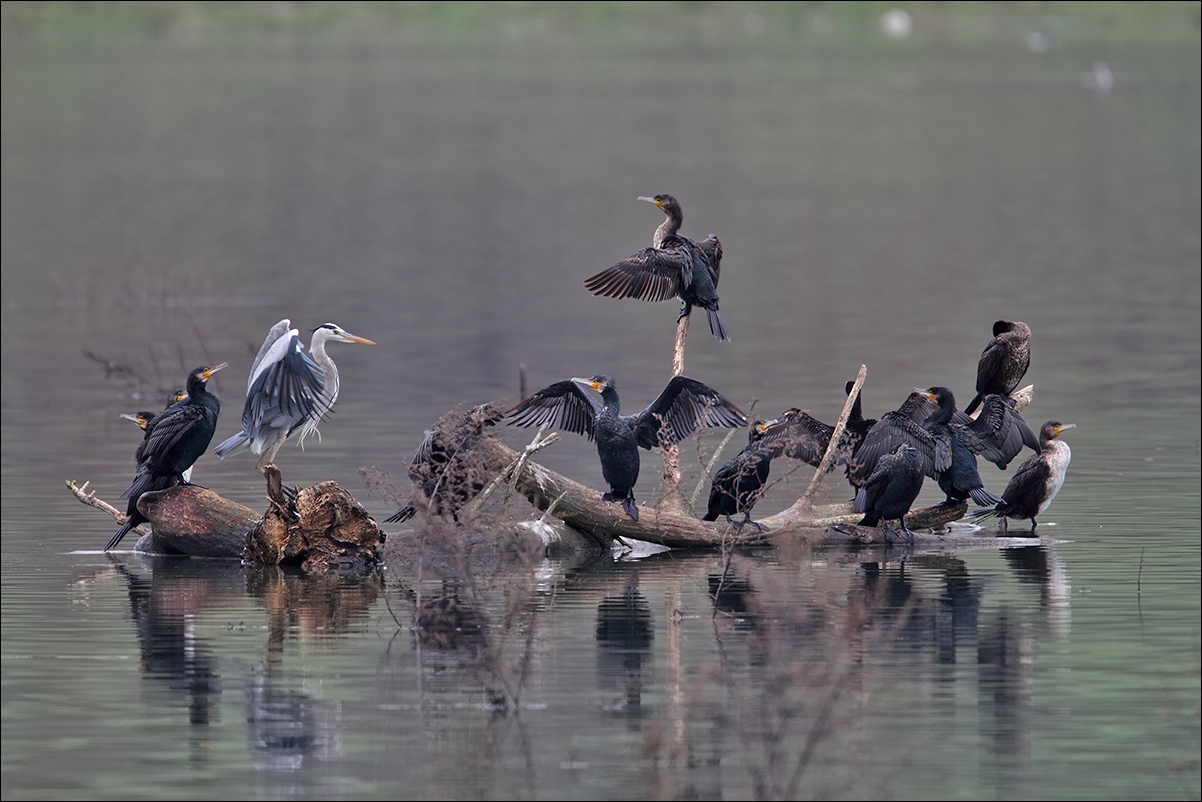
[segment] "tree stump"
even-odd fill
[[[382,564],[382,549],[386,536],[367,512],[348,492],[332,480],[302,489],[284,488],[279,470],[269,465],[266,470],[270,507],[247,537],[243,560],[264,565],[298,565],[308,572],[357,566],[367,567]]]

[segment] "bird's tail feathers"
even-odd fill
[[[725,326],[717,309],[707,309],[707,314],[708,320],[712,334],[720,341],[730,341],[731,338]]]
[[[857,489],[855,497],[853,498],[852,505],[853,509],[858,512],[862,512],[866,511],[867,500],[866,497],[866,490],[863,486]]]
[[[982,486],[975,488],[970,491],[970,495],[972,499],[978,506],[985,507],[993,507],[1003,502],[1002,498],[992,493]]]
[[[214,452],[218,457],[223,458],[228,453],[239,446],[247,442],[248,438],[245,431],[240,431],[228,438],[214,448]]]
[[[411,504],[407,504],[401,508],[391,516],[385,519],[385,522],[392,523],[400,523],[408,520],[414,516],[416,512],[415,507]]]
[[[109,551],[119,544],[119,543],[136,525],[131,516],[131,518],[117,530],[105,547],[104,551]]]
[[[135,477],[131,484],[119,497],[121,499],[127,499],[136,498],[151,488],[155,478],[149,473],[145,472],[139,472]]]

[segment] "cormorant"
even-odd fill
[[[893,543],[895,532],[887,522],[896,519],[909,544],[914,542],[913,533],[905,526],[904,517],[921,491],[924,475],[922,457],[917,448],[904,441],[894,452],[883,456],[878,460],[874,470],[857,494],[852,507],[867,514],[858,523],[863,526],[883,526],[887,543]]]
[[[261,473],[273,463],[277,453],[287,439],[297,433],[301,444],[331,412],[339,391],[338,369],[325,350],[326,341],[347,342],[374,345],[373,341],[349,333],[334,323],[326,323],[314,329],[308,354],[300,343],[298,330],[291,328],[289,319],[282,319],[271,329],[252,365],[247,384],[247,394],[241,421],[241,430],[218,445],[213,451],[222,458],[237,447],[247,444],[253,453],[262,455],[254,467]]]
[[[721,341],[729,341],[730,337],[719,314],[719,301],[716,289],[719,280],[722,245],[713,233],[700,243],[678,234],[683,218],[680,205],[672,195],[660,194],[653,197],[638,197],[643,201],[654,203],[665,213],[666,219],[655,231],[652,245],[585,280],[585,286],[594,295],[615,298],[632,298],[655,302],[678,296],[683,303],[677,321],[689,315],[693,306],[705,307],[712,334]]]
[[[1007,443],[1010,432],[1000,433],[991,428],[992,420],[983,416],[975,422],[955,407],[954,394],[946,387],[933,387],[928,390],[915,389],[896,413],[887,413],[869,433],[854,460],[849,477],[858,488],[873,474],[879,460],[905,442],[917,448],[923,460],[923,473],[938,480],[940,488],[948,495],[944,503],[952,503],[970,498],[980,506],[991,506],[1002,500],[983,486],[977,468],[976,454],[980,453],[993,461],[1007,459],[998,443]],[[933,404],[935,408],[918,423],[914,419]]]
[[[927,391],[914,389],[896,410],[885,413],[869,428],[859,446],[847,460],[847,475],[849,481],[858,491],[872,474],[880,458],[895,451],[904,440],[916,445],[926,437],[921,424],[936,408]]]
[[[780,443],[780,455],[800,460],[814,467],[819,466],[836,428],[816,419],[795,407],[784,412],[766,436],[776,442]],[[877,422],[875,419],[864,419],[862,412],[862,394],[857,394],[832,461],[828,468],[828,472],[843,463],[850,472],[850,462],[858,451],[868,433]],[[845,386],[845,393],[851,394],[855,381],[848,381]]]
[[[954,396],[949,388],[943,387],[929,388],[930,399],[938,404],[938,408],[927,417],[922,426],[930,435],[929,463],[933,469],[933,477],[937,479],[940,488],[946,495],[945,505],[971,498],[978,506],[991,506],[1003,500],[985,488],[977,470],[976,455],[967,446],[961,435],[966,431],[966,427],[953,425],[952,421],[956,411]]]
[[[728,523],[732,523],[731,516],[740,512],[744,513],[745,519],[734,524],[737,530],[748,523],[762,531],[767,528],[751,519],[750,512],[762,494],[769,475],[772,459],[779,454],[779,449],[771,442],[764,439],[766,432],[779,421],[757,419],[749,425],[748,444],[742,451],[724,464],[714,474],[708,499],[707,513],[701,520],[716,521],[719,515],[724,515]]]
[[[472,452],[480,438],[505,415],[505,410],[493,404],[484,404],[471,408],[466,414],[448,413],[431,429],[427,430],[410,463],[408,476],[420,492],[430,514],[454,519],[458,523],[458,511],[486,487],[491,478],[472,457]],[[416,506],[411,503],[403,506],[385,521],[391,523],[405,522],[416,513]]]
[[[149,411],[140,411],[135,413],[122,413],[120,417],[133,421],[141,430],[145,431],[150,421],[157,413]],[[167,407],[186,398],[187,394],[184,389],[178,388],[168,396]]]
[[[1057,494],[1064,481],[1071,456],[1071,448],[1058,438],[1068,429],[1075,428],[1075,424],[1065,424],[1055,421],[1048,421],[1041,427],[1039,439],[1041,452],[1023,462],[1009,481],[1003,493],[1003,500],[993,508],[975,511],[970,517],[974,520],[982,520],[989,517],[1000,517],[1003,532],[1007,531],[1007,518],[1030,519],[1032,532],[1037,527],[1036,516],[1043,513]]]
[[[218,371],[226,367],[226,362],[213,367],[203,366],[192,370],[187,381],[187,397],[167,407],[148,422],[143,439],[135,453],[137,472],[133,481],[120,497],[129,500],[127,511],[129,519],[113,536],[105,547],[106,551],[114,548],[130,530],[145,520],[137,510],[136,504],[142,493],[166,489],[178,484],[189,484],[185,475],[208,447],[214,434],[221,405],[216,396],[207,391],[206,382]]]
[[[982,352],[978,363],[975,389],[976,395],[965,409],[965,414],[971,416],[987,395],[994,394],[1006,396],[1016,389],[1028,369],[1030,361],[1030,328],[1026,323],[1000,320],[993,324],[993,337]]]
[[[131,414],[122,412],[121,417],[132,421],[145,433],[151,421],[158,413],[147,411],[141,411]],[[170,408],[174,404],[187,398],[187,393],[183,388],[179,388],[169,395],[167,405],[164,409]],[[189,482],[192,469],[189,468],[183,472],[183,478],[185,482]],[[137,457],[134,462],[137,464]]]
[[[603,476],[611,489],[602,495],[602,500],[619,502],[630,517],[638,521],[638,510],[633,494],[639,471],[639,448],[667,447],[679,442],[700,428],[717,427],[736,428],[747,424],[747,417],[714,389],[700,382],[681,375],[674,376],[655,400],[644,410],[634,415],[621,415],[619,398],[614,379],[598,374],[590,379],[576,378],[557,382],[537,392],[506,413],[509,424],[523,426],[553,425],[595,440]],[[601,393],[601,402],[581,387],[588,387]]]

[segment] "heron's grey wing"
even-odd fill
[[[262,427],[291,431],[306,420],[324,417],[328,412],[328,405],[322,402],[325,379],[322,370],[304,350],[296,331],[292,330],[287,338],[281,338],[268,350],[255,373],[243,412],[243,428],[252,436]]]
[[[248,393],[260,365],[271,347],[287,334],[297,335],[297,330],[290,330],[290,320],[286,318],[276,323],[269,331],[252,364],[251,369],[248,375],[247,388]]]
[[[691,281],[692,262],[685,253],[675,249],[645,248],[622,261],[586,279],[585,286],[593,295],[615,298],[634,298],[646,301],[661,301],[677,296]]]
[[[509,424],[526,427],[548,425],[585,436],[592,441],[594,434],[594,423],[601,406],[600,402],[570,379],[554,383],[530,396],[505,414]]]
[[[646,449],[678,443],[700,428],[736,428],[748,425],[746,415],[714,389],[703,383],[678,374],[671,379],[657,398],[643,411],[628,418],[636,431],[639,446]]]

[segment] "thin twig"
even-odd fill
[[[808,486],[796,505],[803,509],[808,509],[812,507],[812,499],[822,478],[828,471],[832,463],[852,408],[862,387],[866,374],[866,365],[861,365],[857,377],[851,390],[848,394],[846,402],[827,447],[823,457]]]

